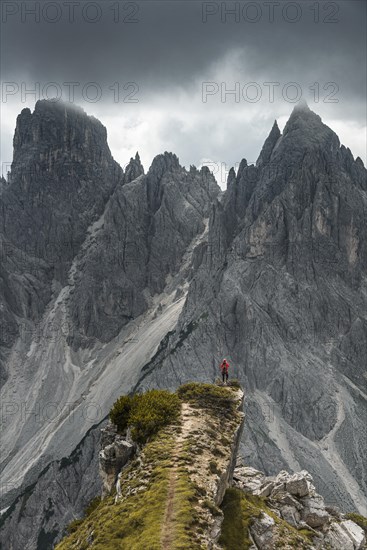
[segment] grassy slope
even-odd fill
[[[57,546],[57,550],[87,549],[92,541],[95,550],[114,550],[118,549],[135,550],[148,549],[193,550],[207,548],[206,538],[215,518],[220,512],[214,504],[213,491],[208,489],[224,472],[230,460],[233,435],[242,418],[235,408],[238,404],[233,400],[238,396],[236,388],[223,388],[202,384],[190,384],[180,389],[179,394],[183,403],[179,421],[161,430],[153,440],[146,444],[139,458],[125,469],[121,478],[121,499],[116,502],[114,496],[107,497],[84,519],[75,525],[76,530]],[[223,418],[226,418],[226,434],[222,434]]]

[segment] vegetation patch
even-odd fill
[[[181,402],[177,395],[164,390],[151,390],[141,395],[123,395],[115,402],[110,412],[110,419],[112,423],[116,425],[119,432],[124,433],[129,426],[133,440],[141,444],[145,443],[150,438],[157,434],[160,429],[176,421],[179,416],[181,406]]]
[[[180,387],[177,392],[181,399],[197,407],[205,409],[216,416],[219,415],[226,419],[232,418],[236,408],[236,404],[234,397],[233,389],[229,387],[219,387],[212,384],[196,383],[187,383]]]
[[[227,384],[229,387],[233,387],[236,388],[241,389],[241,385],[238,379],[232,379],[228,381]]]
[[[101,502],[101,498],[102,497],[98,496],[96,497],[90,501],[85,510],[83,518],[76,519],[71,522],[67,527],[67,533],[71,533],[75,532],[84,521],[84,519],[88,517],[97,509]]]
[[[224,516],[219,543],[225,550],[241,550],[250,548],[251,544],[248,531],[250,517],[243,511],[243,492],[234,488],[229,488],[226,492],[221,507]]]
[[[221,473],[219,469],[218,470],[218,465],[216,461],[212,460],[209,463],[209,469],[212,474],[220,475]]]
[[[248,550],[251,546],[250,532],[249,529],[255,518],[259,518],[263,512],[273,518],[276,525],[275,543],[277,548],[294,548],[300,550],[305,550],[311,548],[310,540],[308,533],[302,533],[277,516],[266,504],[265,499],[249,494],[245,494],[242,490],[235,488],[229,488],[226,492],[221,507],[224,517],[219,544],[226,550]]]
[[[109,414],[110,419],[113,424],[117,426],[119,433],[124,433],[127,429],[129,421],[130,415],[134,400],[136,400],[137,396],[121,395],[114,404]]]
[[[201,549],[193,528],[197,521],[194,504],[196,491],[185,468],[176,467],[177,479],[173,492],[171,487],[173,470],[175,463],[175,433],[169,426],[145,446],[141,455],[141,466],[135,467],[130,466],[124,471],[120,481],[121,487],[121,498],[115,502],[114,497],[107,497],[99,503],[90,503],[88,516],[75,525],[75,531],[57,546],[57,550],[86,550],[92,543],[95,550],[114,550],[119,549],[140,550],[144,548],[151,550],[162,549],[162,536],[172,535],[171,550],[189,548],[195,550]],[[168,502],[171,516],[167,519]],[[163,530],[166,522],[168,531]]]

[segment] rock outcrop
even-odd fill
[[[291,548],[290,541],[293,528],[301,532],[306,532],[308,539],[299,544],[299,548],[338,550],[342,549],[359,550],[366,548],[366,533],[359,525],[334,508],[325,507],[324,498],[316,492],[312,477],[306,470],[292,474],[282,470],[276,477],[268,477],[263,473],[250,467],[238,465],[234,473],[234,485],[242,490],[246,494],[263,497],[268,510],[263,509],[259,515],[252,518],[249,528],[249,532],[254,543],[254,548],[261,550],[270,550],[279,547],[279,540],[284,540],[282,548]],[[290,526],[288,535],[284,533],[284,524],[277,522],[270,514],[274,513]],[[283,529],[282,539],[280,536]]]
[[[146,545],[151,548],[168,548],[179,545],[183,548],[197,549],[202,548],[217,549],[221,548],[218,544],[223,516],[220,508],[225,492],[231,484],[240,439],[244,423],[243,404],[243,392],[238,386],[220,387],[211,385],[189,384],[177,390],[182,402],[178,421],[160,430],[157,436],[143,446],[138,446],[136,455],[124,466],[117,479],[116,493],[109,496],[106,490],[99,506],[76,526],[75,532],[61,542],[56,549],[82,548],[103,542],[115,548],[142,547]],[[123,438],[115,433],[111,424],[103,433],[102,438],[106,445],[100,454],[100,469],[103,480],[111,480],[117,470],[106,466],[106,450],[123,442]],[[130,445],[129,436],[125,443]]]
[[[219,191],[212,175],[205,170],[188,172],[180,165],[177,157],[170,153],[156,156],[146,176],[141,174],[138,178],[117,188],[106,208],[99,228],[91,235],[89,243],[75,261],[77,274],[74,278],[74,292],[70,307],[70,315],[74,329],[69,341],[74,348],[89,345],[93,337],[107,343],[131,320],[142,314],[149,308],[151,296],[164,293],[168,277],[172,279],[179,273],[183,258],[191,242],[206,230],[204,220],[209,217],[210,204]],[[175,283],[174,290],[183,285],[190,275],[190,264]],[[139,162],[135,160],[133,166]]]
[[[111,493],[111,491],[116,485],[118,475],[121,471],[122,467],[127,463],[132,456],[136,447],[131,439],[127,439],[121,435],[117,433],[116,427],[110,423],[101,431],[101,449],[99,452],[99,470],[102,483],[102,498]]]

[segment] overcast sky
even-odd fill
[[[282,129],[297,100],[302,97],[340,137],[341,141],[366,163],[366,2],[362,0],[329,1],[310,1],[203,2],[195,0],[121,2],[117,0],[93,1],[38,2],[6,1],[2,2],[2,146],[1,155],[4,172],[12,159],[12,140],[17,115],[26,105],[33,110],[36,99],[57,97],[80,104],[88,113],[98,117],[107,128],[109,145],[115,158],[123,167],[138,149],[146,170],[154,156],[166,150],[175,152],[185,166],[207,163],[215,172],[218,182],[224,187],[226,171],[245,157],[250,163],[255,161],[275,119]]]

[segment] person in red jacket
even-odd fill
[[[228,379],[228,372],[229,364],[227,360],[228,359],[224,359],[220,366],[221,371],[222,373],[222,377],[223,383],[226,383]]]

